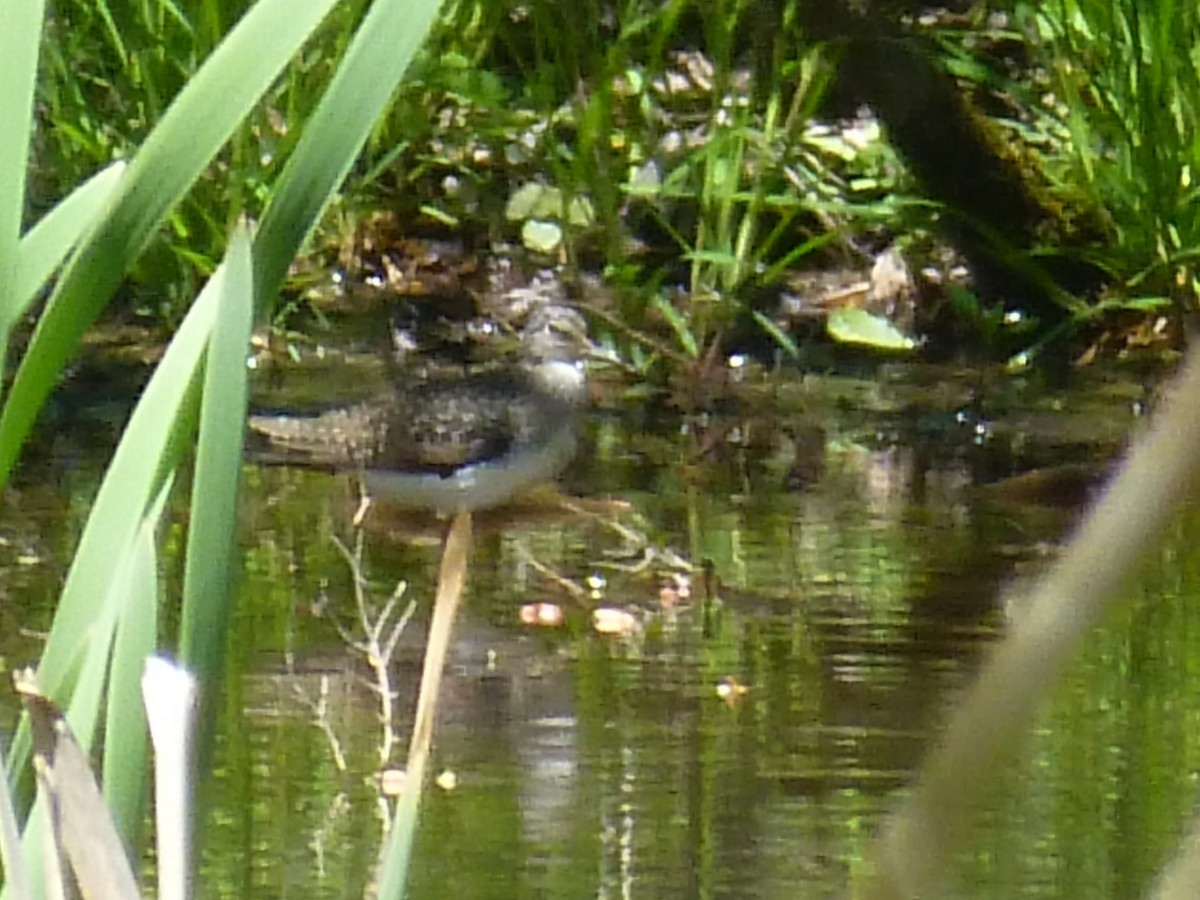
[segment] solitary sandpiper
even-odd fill
[[[580,315],[566,307],[534,312],[521,334],[522,361],[517,365],[491,366],[457,376],[435,375],[410,383],[397,383],[392,397],[310,417],[252,416],[249,425],[288,461],[360,472],[367,492],[372,498],[394,504],[449,513],[499,506],[520,492],[557,476],[573,458],[578,442],[575,415],[587,392],[581,359],[587,333]]]

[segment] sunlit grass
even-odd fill
[[[1200,252],[1200,195],[1196,181],[1200,147],[1200,12],[1195,5],[1164,0],[1146,3],[1135,0],[1060,0],[1031,6],[1027,10],[1046,46],[1045,56],[1055,96],[1062,104],[1063,120],[1070,137],[1063,158],[1050,160],[1051,171],[1059,171],[1069,190],[1081,192],[1106,213],[1117,235],[1117,244],[1094,249],[1096,261],[1112,273],[1130,298],[1170,298],[1181,314],[1194,309],[1200,296],[1195,271]]]
[[[654,4],[632,0],[610,9],[537,3],[510,17],[488,2],[459,4],[419,70],[379,134],[391,136],[402,164],[383,174],[380,190],[395,185],[401,210],[442,222],[453,222],[465,231],[496,228],[487,211],[514,184],[547,183],[563,197],[563,243],[550,253],[571,265],[592,265],[599,254],[625,325],[666,333],[660,314],[666,301],[679,313],[669,324],[686,356],[688,344],[706,347],[746,310],[753,291],[775,282],[816,244],[810,242],[852,208],[826,192],[817,209],[811,189],[826,174],[806,168],[813,154],[795,151],[833,73],[828,55],[803,43],[793,0],[767,10],[743,2]],[[566,210],[578,201],[592,212],[585,222],[571,222]],[[428,197],[419,209],[405,204],[406,178],[414,185],[413,196]],[[437,196],[441,175],[463,189]],[[444,120],[464,123],[448,128],[434,126],[430,106]],[[521,224],[505,223],[515,239]]]

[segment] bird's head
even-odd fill
[[[594,350],[583,316],[573,308],[557,304],[547,304],[533,311],[521,334],[522,347],[531,374],[540,388],[550,394],[575,404],[582,402],[586,395],[586,376],[583,359]]]

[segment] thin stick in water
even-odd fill
[[[405,784],[391,828],[391,833],[381,867],[378,898],[402,897],[415,829],[421,793],[430,750],[442,675],[455,619],[465,584],[471,550],[472,522],[470,512],[460,512],[453,521],[446,540],[439,572],[436,600],[426,648],[421,684],[406,770]]]

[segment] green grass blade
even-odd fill
[[[109,209],[72,258],[38,326],[0,418],[0,485],[6,481],[22,444],[59,372],[155,228],[162,222],[329,9],[335,0],[258,0],[171,105],[132,162]]]
[[[119,161],[109,166],[86,181],[60,202],[23,236],[18,251],[16,277],[11,303],[6,310],[14,322],[23,315],[54,272],[58,269],[109,200],[127,166]]]
[[[4,61],[0,71],[0,171],[0,348],[6,345],[9,330],[16,317],[13,312],[17,295],[14,290],[17,268],[18,248],[25,198],[25,183],[32,125],[34,91],[44,12],[44,0],[3,0],[0,4],[0,58]]]
[[[136,654],[135,669],[139,670],[154,641],[154,613],[150,612],[148,629],[145,605],[157,606],[157,577],[154,540],[170,488],[169,480],[161,488],[155,502],[137,524],[134,537],[110,563],[111,575],[106,585],[97,585],[99,600],[93,606],[90,630],[82,636],[76,650],[78,674],[68,695],[63,691],[65,714],[82,752],[89,752],[96,737],[101,710],[108,709],[104,763],[106,796],[115,812],[111,825],[128,839],[135,835],[141,820],[144,785],[146,733],[144,719],[140,719],[140,686],[136,678],[132,687],[128,684],[129,657]],[[37,825],[27,828],[25,858],[32,882],[41,884],[44,877]],[[28,755],[30,734],[26,715],[18,733],[12,760],[15,772],[24,769],[21,759]],[[37,808],[30,822],[39,821]],[[46,801],[39,795],[38,807]]]
[[[771,319],[755,309],[751,314],[757,323],[792,360],[800,360],[800,352],[794,338]]]
[[[255,240],[256,273],[259,303],[271,305],[291,263],[349,169],[435,19],[441,0],[376,0],[360,26],[334,78],[279,179]]]
[[[242,459],[242,443],[248,400],[246,360],[254,311],[253,268],[249,233],[242,225],[235,232],[221,275],[210,286],[218,312],[217,322],[208,349],[184,577],[184,599],[181,626],[181,661],[200,681],[207,704],[217,695],[232,606],[232,591],[237,558],[236,527],[236,499]]]
[[[202,440],[195,493],[208,495],[193,508],[187,581],[202,585],[209,572],[194,576],[192,559],[219,565],[219,555],[208,548],[225,541],[224,580],[228,581],[233,548],[233,504],[240,462],[242,429],[245,416],[245,352],[249,339],[252,275],[248,237],[241,228],[234,236],[232,276],[223,265],[192,307],[137,405],[104,479],[69,573],[37,676],[47,696],[72,696],[68,715],[82,746],[89,747],[98,719],[110,650],[116,637],[109,696],[110,728],[124,728],[137,715],[137,739],[144,745],[143,719],[126,705],[140,703],[141,666],[157,635],[146,606],[155,604],[154,533],[170,488],[171,476],[189,442],[193,424],[190,411],[198,383],[196,375],[207,353],[211,402],[205,408],[206,441],[218,445],[215,452]],[[122,824],[130,823],[140,807],[134,796],[143,788],[143,766],[118,762],[116,802]],[[10,761],[14,772],[23,770],[29,751],[28,728],[21,726]],[[219,467],[227,485],[218,477],[199,475]],[[213,538],[213,530],[223,524],[224,534]],[[223,326],[212,335],[219,315]],[[208,541],[194,536],[197,532],[208,535]],[[205,591],[204,602],[212,600],[211,592]]]
[[[131,543],[110,561],[113,572],[93,608],[90,633],[75,647],[78,663],[78,677],[73,680],[72,689],[60,702],[77,740],[86,752],[91,752],[103,704],[112,647],[116,631],[120,598],[127,584]]]
[[[9,780],[0,776],[0,857],[5,879],[5,894],[11,900],[34,900],[34,895],[29,885],[30,881],[29,874],[25,866],[13,795]],[[0,747],[0,774],[6,771],[5,764],[5,754]]]
[[[147,764],[147,726],[141,691],[141,679],[146,659],[154,652],[157,642],[159,594],[158,560],[156,538],[173,479],[168,479],[163,485],[130,548],[124,581],[117,598],[121,604],[108,681],[102,784],[105,798],[117,830],[129,848],[138,847],[143,820]]]
[[[131,544],[152,502],[159,494],[186,447],[193,425],[186,413],[194,398],[194,383],[217,311],[212,295],[207,289],[193,306],[164,355],[132,415],[99,490],[71,565],[38,670],[39,683],[48,697],[61,699],[70,688],[71,675],[79,666],[81,652],[96,639],[97,597],[105,598],[115,574],[112,561],[121,559]],[[28,731],[23,725],[14,744],[10,762],[11,771],[22,772],[28,759]]]
[[[680,344],[690,358],[695,359],[699,357],[700,349],[691,323],[685,313],[681,312],[659,293],[651,301],[651,307],[658,311],[667,322],[674,332]]]

